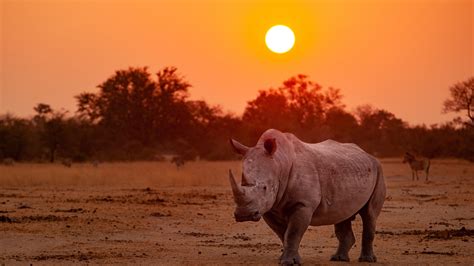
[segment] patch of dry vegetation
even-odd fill
[[[240,177],[241,162],[237,161],[222,161],[216,162],[199,161],[188,163],[178,170],[175,165],[168,162],[129,162],[103,163],[96,167],[88,163],[80,164],[73,164],[70,169],[59,164],[44,164],[20,163],[13,166],[0,166],[0,186],[7,187],[40,186],[118,186],[153,187],[214,186],[228,186],[227,172],[230,167]],[[431,165],[430,180],[434,181],[441,180],[440,177],[459,177],[474,178],[474,164],[466,161],[453,159],[445,159],[441,160],[433,160]],[[408,165],[403,165],[400,158],[381,159],[386,178],[397,177],[410,177],[411,173]],[[425,179],[421,172],[419,184]]]
[[[7,187],[40,186],[130,186],[147,187],[204,186],[223,186],[228,185],[227,172],[229,168],[239,171],[240,166],[240,162],[234,161],[211,162],[205,161],[199,161],[195,162],[189,162],[178,170],[175,165],[168,162],[129,162],[103,163],[96,167],[88,163],[82,164],[73,164],[71,169],[58,164],[44,164],[22,163],[16,164],[14,167],[0,166],[0,186]]]

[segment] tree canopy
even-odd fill
[[[469,121],[465,122],[466,124],[474,127],[474,76],[465,81],[459,82],[455,84],[449,88],[450,92],[450,98],[446,100],[445,99],[443,112],[453,112],[458,113],[466,110],[466,115]],[[462,118],[458,117],[457,120],[459,122],[463,122]]]
[[[228,139],[232,137],[241,140],[248,145],[254,145],[260,135],[269,127],[292,133],[306,142],[316,142],[331,138],[338,141],[356,143],[368,152],[377,156],[400,156],[406,151],[432,158],[442,156],[459,157],[474,160],[474,130],[472,126],[474,78],[454,85],[450,88],[451,96],[444,104],[444,112],[465,112],[469,119],[461,124],[455,122],[428,127],[424,125],[410,126],[391,112],[368,105],[359,106],[352,112],[346,110],[341,91],[332,87],[325,88],[305,75],[296,75],[282,82],[280,86],[259,91],[255,98],[249,101],[241,117],[224,111],[220,106],[213,106],[202,100],[190,100],[188,96],[191,86],[175,67],[165,67],[153,75],[146,67],[130,68],[118,71],[97,86],[96,92],[84,92],[76,96],[77,110],[74,116],[63,110],[57,110],[45,103],[40,103],[33,107],[36,114],[32,119],[17,118],[11,115],[0,116],[0,158],[12,158],[19,161],[23,160],[54,161],[61,158],[69,158],[76,161],[93,160],[160,160],[163,154],[178,154],[187,160],[198,158],[213,160],[236,158],[228,146]]]

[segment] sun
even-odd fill
[[[265,37],[265,42],[267,46],[272,52],[280,54],[285,53],[292,49],[294,45],[295,41],[295,36],[292,30],[288,27],[284,25],[275,25],[268,30]]]

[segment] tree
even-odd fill
[[[245,126],[250,135],[245,138],[253,142],[265,130],[269,128],[275,128],[283,131],[287,131],[291,130],[290,122],[291,123],[287,100],[284,95],[273,89],[270,89],[266,91],[259,91],[259,94],[256,99],[248,102],[242,117]]]
[[[243,115],[243,120],[253,128],[254,135],[262,134],[262,130],[269,128],[275,128],[284,131],[290,131],[295,133],[302,138],[309,141],[319,140],[317,129],[324,121],[325,113],[330,109],[336,107],[343,108],[342,97],[340,90],[330,87],[324,91],[321,85],[309,80],[307,76],[301,74],[290,78],[283,83],[278,89],[261,90],[256,99],[249,101]]]
[[[462,111],[466,111],[466,114],[470,121],[464,123],[467,125],[474,126],[474,77],[472,77],[467,80],[463,82],[459,82],[455,84],[449,88],[451,98],[445,100],[444,104],[443,113],[452,112],[458,113]],[[458,117],[457,121],[462,121],[462,119]]]
[[[405,122],[395,116],[394,114],[382,109],[377,109],[369,105],[364,105],[356,108],[355,112],[359,122],[359,130],[357,130],[357,141],[367,152],[381,156],[390,156],[402,154],[404,148],[405,132],[407,125]]]
[[[189,129],[191,128],[193,117],[187,101],[188,95],[188,90],[191,86],[184,78],[177,73],[177,67],[166,67],[157,73],[156,91],[157,101],[156,117],[152,114],[150,118],[156,118],[154,121],[155,131],[162,133],[158,136],[162,143],[169,142],[178,138],[185,138],[190,133]]]
[[[285,97],[291,113],[294,117],[294,121],[297,122],[300,127],[305,128],[311,127],[323,121],[324,115],[330,108],[337,107],[344,107],[341,101],[342,97],[339,89],[337,89],[330,87],[326,90],[323,90],[321,85],[309,80],[307,76],[300,74],[283,82],[283,86],[279,87],[279,93]]]
[[[166,149],[174,141],[185,138],[189,133],[189,129],[193,118],[186,101],[188,96],[188,89],[191,85],[187,82],[177,72],[177,67],[167,67],[159,71],[156,75],[156,79],[152,78],[147,68],[143,67],[116,71],[115,74],[99,85],[99,93],[82,93],[76,97],[78,104],[77,112],[79,116],[98,125],[103,130],[104,138],[108,138],[108,144],[103,144],[126,156],[152,156],[155,148],[159,145]],[[150,152],[140,153],[146,150]]]
[[[324,125],[327,126],[330,132],[328,137],[338,141],[345,142],[354,142],[356,133],[358,129],[358,124],[356,118],[351,114],[340,108],[335,107],[330,109],[326,112]]]
[[[67,148],[66,141],[67,136],[66,133],[66,128],[65,124],[64,119],[66,112],[56,112],[47,104],[40,103],[33,108],[37,113],[33,119],[38,129],[40,140],[42,141],[48,152],[49,161],[54,163],[58,150],[61,148]]]
[[[78,102],[77,107],[78,105],[77,113],[79,117],[87,120],[91,122],[91,123],[95,123],[100,117],[98,111],[99,113],[98,99],[98,95],[97,95],[93,93],[83,92],[76,96],[75,97]]]
[[[243,129],[240,117],[224,113],[219,106],[211,106],[203,101],[187,101],[193,117],[193,121],[192,130],[188,130],[189,134],[188,139],[191,145],[188,148],[200,155],[201,158],[211,160],[218,160],[235,158],[235,154],[229,148],[228,141],[230,137],[241,139],[243,138]]]
[[[8,114],[0,118],[0,159],[7,158],[11,158],[17,161],[23,160],[26,157],[31,154],[33,149],[35,148],[32,142],[33,128],[32,130],[31,122],[25,119],[17,118]]]
[[[36,113],[37,111],[38,116],[45,116],[52,113],[53,111],[50,106],[50,105],[42,103],[39,103],[38,105],[33,108]]]

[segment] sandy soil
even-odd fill
[[[34,176],[36,171],[29,166],[0,167],[0,264],[61,264],[82,263],[105,264],[277,264],[281,249],[279,240],[263,221],[257,222],[236,223],[233,219],[233,203],[223,170],[229,163],[206,163],[205,166],[196,163],[185,166],[185,170],[167,169],[166,171],[175,171],[177,176],[192,172],[199,167],[208,167],[222,171],[222,180],[206,181],[198,185],[183,184],[165,185],[158,178],[153,182],[131,181],[127,183],[103,180],[96,184],[92,183],[69,185],[64,181],[57,181],[24,183],[14,168],[30,167],[29,173]],[[474,264],[474,165],[465,162],[453,161],[433,161],[432,182],[412,181],[408,167],[397,160],[383,160],[388,190],[385,206],[379,219],[375,244],[375,251],[380,263]],[[332,226],[309,227],[299,250],[305,264],[330,264],[329,257],[335,251],[337,243]],[[359,217],[352,223],[358,241],[350,253],[353,263],[357,262],[360,246],[361,221]],[[82,171],[100,171],[86,165],[82,165]],[[152,175],[160,176],[160,171],[154,166]],[[239,164],[235,161],[229,165],[237,171]],[[57,171],[71,171],[58,167]]]

